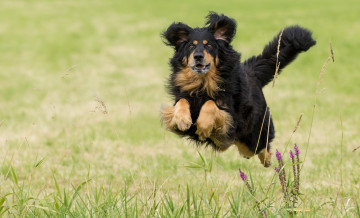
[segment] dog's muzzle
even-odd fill
[[[208,72],[210,68],[210,64],[204,64],[202,60],[201,62],[196,61],[195,65],[190,68],[196,73],[200,74],[204,74]]]

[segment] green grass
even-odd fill
[[[235,148],[215,155],[209,150],[200,148],[203,160],[194,146],[166,131],[160,126],[160,105],[172,103],[165,92],[164,83],[169,73],[168,61],[173,51],[162,43],[160,33],[174,21],[181,21],[192,26],[203,26],[205,14],[212,10],[224,13],[238,21],[237,35],[233,43],[234,48],[242,52],[242,59],[261,52],[264,45],[286,25],[298,24],[312,30],[318,43],[283,71],[277,80],[275,88],[265,87],[265,93],[268,99],[272,98],[271,108],[277,132],[272,146],[283,152],[301,112],[304,116],[297,131],[291,139],[290,145],[297,143],[305,151],[311,125],[312,129],[309,147],[301,175],[301,198],[298,215],[303,217],[360,216],[360,177],[359,150],[353,151],[360,143],[360,100],[360,80],[358,54],[360,43],[359,1],[346,1],[246,1],[109,1],[43,1],[5,0],[0,3],[0,216],[33,217],[39,216],[80,217],[118,216],[127,217],[143,216],[170,217],[232,217],[236,216],[249,217],[258,215],[253,197],[262,203],[269,216],[287,216],[282,199],[281,188],[273,170],[263,168],[256,157],[249,160],[240,158]],[[321,69],[330,52],[329,41],[334,45],[335,63],[329,63],[319,89],[325,89],[318,95],[313,124],[312,117],[316,86]],[[239,167],[251,176],[256,192],[255,197],[249,193],[239,177]],[[106,104],[107,114],[96,100],[96,96]]]

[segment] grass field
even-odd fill
[[[259,216],[255,198],[268,216],[290,216],[285,208],[280,185],[273,167],[277,166],[275,156],[271,168],[263,168],[256,157],[249,160],[240,158],[235,147],[218,155],[207,149],[199,148],[200,155],[195,146],[164,130],[160,124],[160,105],[172,103],[164,88],[164,83],[169,73],[168,61],[173,51],[162,43],[160,35],[173,21],[181,21],[193,26],[203,26],[205,14],[211,10],[224,13],[238,21],[237,35],[233,43],[235,49],[242,52],[242,59],[261,52],[264,45],[286,25],[298,24],[311,29],[318,44],[301,56],[280,75],[274,88],[266,87],[265,92],[270,104],[277,132],[273,147],[283,152],[288,176],[291,170],[288,151],[296,142],[300,147],[303,162],[300,183],[301,200],[297,204],[297,217],[360,217],[360,149],[354,151],[360,144],[360,78],[358,54],[360,49],[360,4],[358,0],[340,1],[267,1],[138,1],[80,1],[2,0],[0,6],[0,216],[21,217],[53,216],[66,217],[99,217],[110,216],[133,217],[248,217]],[[239,175],[238,168],[246,172],[256,190],[255,195],[248,192]],[[317,85],[320,72],[330,53],[329,41],[333,44],[335,62],[329,61],[320,85]],[[304,114],[298,130],[291,136],[300,114]]]

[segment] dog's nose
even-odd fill
[[[202,60],[204,57],[203,53],[201,52],[196,52],[194,55],[195,62],[196,61],[202,61]]]

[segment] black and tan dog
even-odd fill
[[[244,62],[240,63],[240,54],[234,50],[230,44],[236,32],[236,22],[229,17],[211,12],[207,17],[206,27],[200,28],[192,28],[182,23],[172,23],[163,34],[166,45],[174,47],[175,52],[170,62],[173,71],[168,81],[168,91],[175,101],[175,105],[162,108],[162,120],[166,128],[178,134],[189,138],[200,144],[204,143],[219,151],[223,151],[233,144],[237,146],[239,153],[248,159],[257,153],[260,160],[266,167],[270,166],[271,153],[269,144],[274,138],[274,126],[262,90],[264,86],[273,80],[276,69],[277,59],[279,64],[279,71],[293,61],[300,52],[306,51],[316,43],[313,39],[309,30],[296,26],[286,27],[282,33],[280,43],[279,55],[277,55],[280,33],[266,46],[261,54],[250,58]]]

